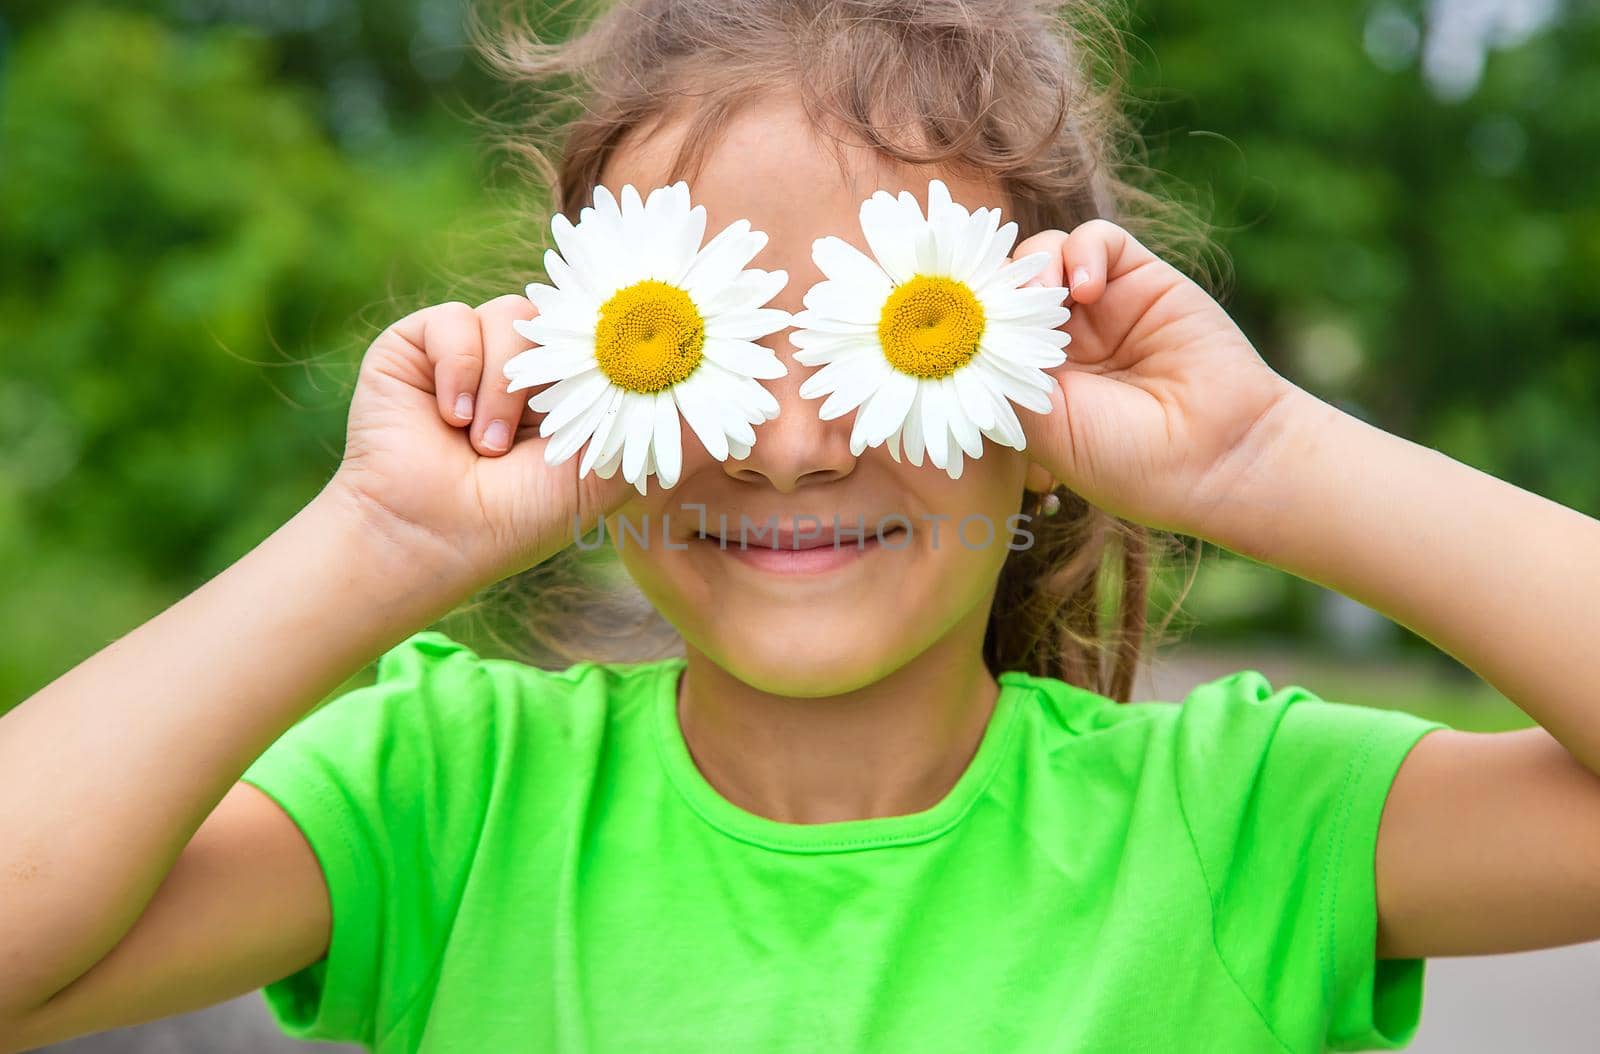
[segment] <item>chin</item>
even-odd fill
[[[801,622],[763,620],[761,615],[750,616],[762,622],[758,634],[752,635],[742,620],[728,619],[725,632],[714,632],[702,651],[730,674],[759,691],[795,698],[816,698],[842,694],[870,685],[903,664],[915,651],[884,640],[867,626],[856,627],[842,620],[829,620],[819,625],[813,617]]]

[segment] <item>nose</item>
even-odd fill
[[[728,459],[723,465],[728,476],[745,482],[764,482],[782,493],[789,493],[804,485],[839,480],[853,472],[857,459],[851,452],[849,440],[854,414],[848,414],[830,421],[822,421],[818,415],[821,399],[802,399],[798,389],[814,368],[793,361],[794,349],[787,336],[793,330],[784,330],[759,342],[772,349],[789,366],[787,375],[763,382],[778,401],[779,415],[754,427],[755,439],[748,456],[742,460]]]

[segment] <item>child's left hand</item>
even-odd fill
[[[1073,317],[1062,327],[1072,335],[1066,364],[1048,371],[1057,381],[1051,414],[1019,413],[1028,444],[1027,454],[1059,481],[1089,501],[1120,516],[1157,527],[1213,538],[1213,511],[1255,462],[1267,428],[1257,427],[1297,388],[1269,368],[1231,318],[1202,288],[1110,221],[1091,219],[1069,234],[1056,230],[1040,232],[1015,247],[1014,259],[1042,250],[1052,254],[1051,263],[1028,285],[1068,285]]]

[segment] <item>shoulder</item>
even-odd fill
[[[361,763],[393,772],[402,767],[423,771],[437,767],[494,766],[541,751],[555,757],[569,755],[575,743],[610,739],[616,724],[637,716],[682,659],[627,664],[584,661],[554,670],[510,659],[486,657],[466,643],[435,629],[409,635],[377,658],[375,682],[329,698],[292,727],[267,752],[274,757],[314,753],[330,762]],[[274,763],[270,757],[257,763],[253,775]]]
[[[1069,764],[1106,753],[1123,758],[1121,768],[1149,789],[1160,784],[1179,801],[1194,822],[1234,824],[1265,795],[1280,809],[1293,799],[1308,807],[1329,808],[1356,786],[1387,786],[1404,755],[1424,733],[1443,726],[1407,712],[1329,701],[1298,685],[1273,686],[1260,671],[1245,669],[1197,684],[1177,701],[1120,702],[1062,680],[1008,671],[1000,680],[1030,691],[1022,720],[1032,726],[1034,738]]]
[[[1104,732],[1117,731],[1222,749],[1249,749],[1303,740],[1361,739],[1390,732],[1420,732],[1439,725],[1406,712],[1330,701],[1297,684],[1274,687],[1260,671],[1245,669],[1199,683],[1177,700],[1122,702],[1059,679],[1012,671],[1000,674],[1000,681],[1030,692],[1034,706],[1027,708],[1062,735],[1081,737]]]
[[[637,663],[609,663],[587,660],[556,668],[538,666],[511,659],[482,656],[471,646],[436,629],[416,632],[384,653],[377,662],[377,685],[411,685],[421,694],[437,694],[440,702],[455,706],[500,703],[559,715],[565,705],[626,706],[683,662],[677,657]]]
[[[438,630],[424,630],[410,636],[379,657],[375,690],[394,701],[394,707],[404,711],[434,710],[433,731],[439,734],[476,729],[525,747],[545,742],[569,748],[575,738],[608,737],[614,724],[643,720],[655,695],[670,683],[684,660],[674,657],[635,663],[611,663],[587,660],[554,669],[513,659],[483,656],[469,645]]]

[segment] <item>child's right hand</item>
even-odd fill
[[[526,408],[533,390],[506,392],[505,362],[532,345],[514,330],[512,321],[537,317],[536,307],[521,294],[507,294],[474,309],[458,301],[423,308],[389,326],[364,354],[351,404],[344,459],[330,484],[357,498],[386,534],[441,555],[472,579],[463,585],[476,590],[519,572],[556,553],[625,501],[630,489],[621,476],[577,478],[578,457],[551,468],[543,458],[547,441],[536,434],[541,415]]]

